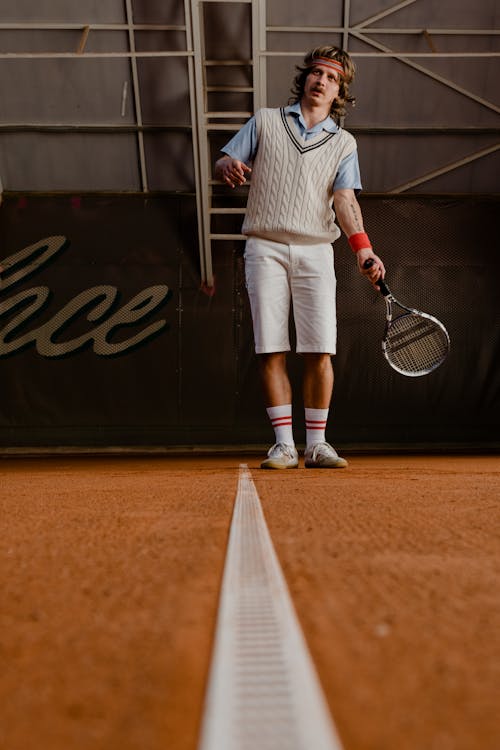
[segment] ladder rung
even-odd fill
[[[215,240],[245,240],[248,238],[244,235],[240,234],[222,234],[217,233],[217,234],[209,234],[210,239]]]
[[[240,66],[244,66],[248,67],[253,65],[253,60],[205,60],[203,62],[204,66],[209,67],[221,67]]]
[[[219,214],[223,215],[228,214],[245,214],[247,210],[243,207],[239,208],[212,208],[209,210],[210,214]]]
[[[216,130],[225,131],[235,131],[239,130],[244,123],[242,122],[238,124],[220,123],[209,123],[205,126],[207,130],[218,131]]]
[[[221,111],[217,112],[211,112],[205,113],[206,118],[224,119],[222,118],[230,119],[249,118],[253,113],[249,111]]]
[[[208,182],[209,185],[217,185],[221,186],[226,184],[221,180],[209,179]],[[247,180],[243,185],[239,185],[238,188],[246,188],[250,186],[250,180]]]
[[[207,92],[234,93],[251,93],[254,91],[254,87],[250,86],[231,86],[215,85],[206,87]]]

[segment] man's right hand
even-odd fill
[[[226,155],[217,161],[215,167],[215,176],[226,183],[232,188],[242,185],[246,182],[245,174],[253,171],[245,163]]]

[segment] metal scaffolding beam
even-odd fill
[[[273,7],[272,19],[285,22],[268,24],[265,0],[184,0],[184,17],[171,24],[134,23],[132,0],[125,0],[123,16],[118,23],[22,21],[0,23],[0,29],[9,39],[11,51],[0,51],[0,60],[7,61],[79,60],[83,66],[87,60],[130,60],[130,81],[125,81],[121,93],[121,111],[124,118],[129,103],[133,103],[135,114],[130,124],[79,121],[64,123],[60,112],[54,123],[8,122],[8,112],[4,113],[0,134],[37,132],[86,133],[132,133],[136,136],[141,192],[148,193],[148,155],[145,150],[144,137],[147,132],[182,131],[191,134],[196,192],[201,278],[208,287],[213,284],[212,243],[223,239],[243,239],[232,228],[226,233],[221,229],[224,215],[233,217],[245,209],[220,206],[225,197],[219,192],[214,206],[211,144],[218,134],[235,132],[256,109],[267,105],[268,67],[274,59],[303,57],[305,48],[292,50],[287,35],[296,42],[295,47],[307,46],[307,36],[336,34],[354,59],[391,60],[444,87],[490,113],[488,120],[477,119],[489,125],[492,113],[500,114],[500,106],[471,85],[461,85],[427,65],[432,60],[497,61],[500,53],[493,43],[500,34],[500,29],[482,27],[487,21],[478,22],[477,27],[458,28],[455,20],[449,27],[404,25],[404,9],[417,4],[420,0],[394,0],[392,5],[359,21],[353,21],[357,9],[356,0],[342,0],[341,8],[330,15],[338,24],[290,26],[285,0],[281,20]],[[144,125],[142,108],[145,92],[141,91],[140,60],[159,60],[179,57],[185,61],[189,85],[190,121],[180,126]],[[212,60],[206,55],[204,12],[209,4],[247,7],[250,18],[251,45],[238,60],[233,51],[230,59]],[[476,136],[481,135],[498,136],[499,127],[464,126],[463,121],[443,127],[354,127],[352,133],[382,136],[395,134]],[[470,153],[421,176],[402,182],[388,192],[403,192],[472,162],[494,156],[500,145],[483,143],[481,149],[469,148]],[[147,44],[137,49],[137,35],[159,32],[173,33],[178,48],[150,50]],[[235,85],[212,80],[211,72],[217,67],[231,69],[242,65],[252,71],[252,81],[241,80]],[[12,43],[15,32],[45,32],[45,45],[25,49],[21,41]],[[242,106],[224,108],[220,104],[225,95],[248,95]],[[109,49],[97,46],[95,36],[110,34]],[[456,49],[447,49],[439,37],[456,40]],[[114,42],[125,34],[128,41],[123,50]],[[467,49],[459,42],[468,38],[478,40]],[[66,33],[67,39],[61,52],[61,34]],[[214,99],[218,101],[211,112],[209,104]],[[179,35],[184,35],[185,45],[179,42]],[[400,50],[400,46],[410,46],[411,50]],[[217,216],[216,231],[211,226]],[[50,49],[55,38],[58,46]],[[401,37],[409,38],[400,44]],[[424,47],[420,39],[428,41]]]

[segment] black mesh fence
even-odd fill
[[[347,279],[345,285],[339,283],[338,309],[340,321],[337,404],[349,439],[353,440],[367,426],[370,440],[377,435],[382,441],[437,442],[495,440],[499,438],[500,396],[500,299],[494,273],[495,246],[491,239],[491,229],[497,221],[498,201],[487,198],[406,198],[366,198],[362,202],[365,221],[376,250],[384,260],[389,285],[397,298],[410,306],[432,314],[445,324],[451,339],[450,356],[438,370],[421,378],[406,378],[391,370],[382,357],[380,341],[384,324],[384,304],[377,294],[362,287],[342,241],[337,249],[338,275]],[[354,425],[350,424],[348,404],[353,394],[349,376],[357,365],[363,369],[362,387],[357,383]]]

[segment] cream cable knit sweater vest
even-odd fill
[[[334,220],[332,186],[341,160],[356,149],[356,142],[352,135],[342,129],[333,135],[324,131],[312,140],[304,141],[298,134],[292,116],[286,116],[283,109],[261,109],[256,114],[256,121],[259,138],[259,144],[253,167],[246,214],[242,229],[243,234],[257,236],[289,244],[315,244],[323,242],[332,242],[340,236],[340,230]]]

